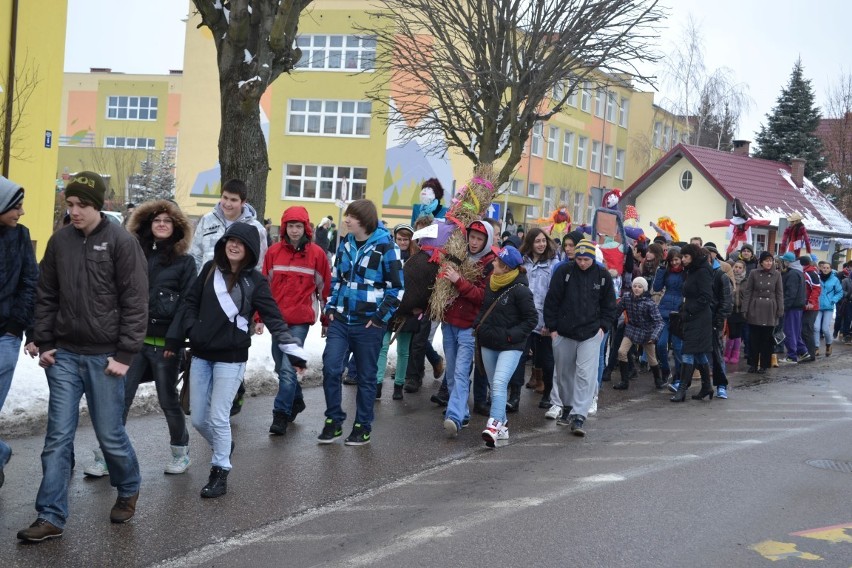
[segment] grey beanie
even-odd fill
[[[24,189],[18,184],[4,177],[0,176],[0,215],[4,214],[17,206],[24,199]]]

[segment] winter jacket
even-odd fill
[[[806,298],[805,311],[818,311],[820,308],[820,298],[822,287],[822,283],[819,276],[819,272],[816,267],[812,265],[807,265],[803,270],[806,294]]]
[[[491,270],[491,264],[496,256],[491,249],[494,242],[493,229],[490,223],[484,222],[483,225],[487,232],[486,243],[477,261],[482,271],[482,276],[475,281],[469,281],[462,275],[454,284],[458,294],[453,302],[445,311],[443,321],[464,330],[471,328],[484,300],[486,282]]]
[[[835,306],[843,297],[843,290],[840,281],[837,276],[836,272],[832,271],[829,276],[822,284],[819,300],[819,304],[820,310],[833,310]]]
[[[684,302],[680,312],[683,330],[683,342],[682,353],[691,354],[710,353],[713,349],[712,335],[713,323],[713,285],[714,275],[707,258],[700,257],[695,259],[686,268],[686,275],[683,288]]]
[[[731,266],[726,263],[720,263],[714,259],[712,268],[713,268],[712,296],[711,308],[713,315],[713,327],[717,330],[721,330],[727,317],[732,313],[733,306],[732,287],[733,279]]]
[[[251,321],[254,312],[259,312],[275,341],[286,355],[294,367],[305,367],[303,352],[299,351],[302,342],[291,334],[271,294],[267,280],[255,269],[262,243],[259,233],[249,224],[235,223],[227,230],[214,247],[214,256],[223,250],[229,238],[238,238],[244,243],[249,260],[228,295],[238,309],[238,315],[230,320],[221,305],[215,288],[216,272],[222,273],[227,283],[229,270],[216,265],[215,260],[205,264],[201,273],[195,281],[185,301],[183,319],[185,332],[189,339],[193,356],[210,361],[221,362],[246,362],[253,332]],[[295,353],[288,353],[286,349],[295,350]]]
[[[316,322],[330,293],[331,274],[326,251],[317,244],[311,241],[312,237],[308,213],[304,207],[292,206],[285,211],[281,219],[281,226],[285,228],[288,222],[300,222],[304,224],[305,233],[301,241],[294,246],[284,234],[283,240],[271,246],[264,257],[262,273],[267,277],[272,293],[284,319],[290,325],[311,325]]]
[[[316,228],[314,235],[314,243],[318,246],[325,252],[329,249],[329,229],[326,227],[321,225]],[[306,231],[310,230],[309,229],[309,224],[306,224]]]
[[[39,266],[39,281],[35,315],[34,340],[42,353],[58,347],[78,354],[87,355],[114,353],[114,360],[127,365],[131,364],[133,355],[141,350],[147,327],[148,311],[148,279],[145,258],[137,240],[122,227],[110,221],[102,212],[101,221],[88,236],[71,224],[55,232],[48,242],[45,254]]]
[[[665,290],[659,304],[659,312],[664,319],[668,319],[671,312],[679,309],[683,299],[683,294],[684,272],[672,272],[661,267],[657,270],[652,287],[653,291],[658,292]]]
[[[607,269],[596,264],[584,271],[574,262],[561,265],[554,273],[544,304],[544,324],[548,329],[557,331],[559,335],[578,341],[585,341],[593,337],[601,330],[605,332],[610,330],[617,316],[616,309],[616,298],[611,277]]]
[[[798,270],[791,264],[789,268],[782,273],[782,280],[784,292],[784,311],[795,309],[803,309],[806,303],[806,294],[804,276],[800,266]]]
[[[842,280],[841,285],[844,294],[844,298],[848,300],[852,300],[852,278],[847,277]]]
[[[0,226],[0,334],[9,333],[21,338],[25,332],[31,333],[34,320],[34,312],[38,279],[38,267],[28,229],[19,223],[16,227]]]
[[[520,274],[512,283],[496,291],[487,286],[482,307],[473,325],[478,340],[481,347],[499,351],[515,350],[522,351],[525,347],[529,336],[538,322],[538,314],[526,274]],[[486,312],[495,301],[499,303],[483,321]]]
[[[784,291],[781,274],[774,268],[767,270],[760,268],[751,272],[743,284],[742,301],[742,311],[748,324],[760,326],[775,326],[784,314]]]
[[[213,210],[202,217],[196,227],[189,254],[194,258],[199,273],[204,264],[212,260],[215,246],[230,225],[236,222],[246,223],[257,228],[260,240],[260,255],[261,263],[267,249],[267,234],[263,224],[258,220],[255,209],[249,203],[244,203],[241,215],[236,221],[230,222],[226,220],[220,204],[217,203]]]
[[[182,327],[179,316],[180,307],[185,300],[197,275],[194,259],[187,254],[192,238],[192,227],[187,217],[176,204],[167,200],[155,200],[145,202],[136,207],[127,224],[127,230],[138,239],[147,258],[149,299],[146,337],[166,338],[166,350],[175,351],[179,349],[183,340]],[[173,234],[172,257],[171,262],[162,244],[156,247],[150,232],[151,221],[155,216],[165,211],[173,221]]]
[[[631,291],[622,295],[618,308],[624,310],[627,315],[627,322],[625,326],[625,336],[635,344],[646,344],[650,342],[655,343],[664,327],[664,323],[657,305],[647,291],[638,297]]]
[[[543,308],[546,296],[548,291],[554,268],[559,261],[556,257],[544,261],[534,262],[528,257],[524,257],[523,265],[526,270],[526,275],[529,283],[529,287],[533,294],[536,309],[538,313],[538,321],[534,330],[539,334],[544,326]]]
[[[332,314],[334,318],[350,325],[365,325],[371,319],[375,325],[387,326],[397,308],[404,285],[403,267],[400,258],[400,250],[387,230],[379,226],[359,249],[352,234],[347,235],[338,247],[332,272],[331,290],[325,309],[326,314]]]

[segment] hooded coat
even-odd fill
[[[820,310],[833,310],[835,306],[843,297],[843,292],[841,283],[836,273],[832,271],[827,278],[822,281],[821,291],[819,300]]]
[[[258,265],[263,261],[267,248],[267,233],[264,226],[257,218],[256,211],[249,203],[245,202],[240,215],[236,220],[231,222],[227,221],[219,203],[215,206],[213,210],[202,217],[197,224],[191,246],[190,253],[196,263],[197,271],[201,271],[202,266],[213,258],[215,245],[224,234],[227,228],[234,223],[244,223],[255,227],[258,232],[260,241],[260,249]]]
[[[696,258],[685,268],[686,274],[683,289],[684,302],[680,312],[683,330],[683,342],[682,353],[691,354],[710,353],[713,349],[712,331],[713,325],[713,284],[714,274],[707,257],[701,256]]]
[[[625,330],[625,336],[630,339],[633,344],[640,345],[657,341],[664,327],[664,323],[657,305],[649,293],[645,292],[637,297],[632,291],[623,295],[620,301],[619,308],[625,311],[627,315]]]
[[[306,367],[304,353],[298,351],[302,341],[292,336],[272,296],[267,280],[255,269],[261,250],[260,234],[251,225],[244,223],[233,223],[215,245],[214,259],[204,265],[202,272],[194,283],[184,305],[183,319],[185,332],[189,338],[193,356],[216,362],[246,362],[253,331],[250,324],[253,313],[258,312],[277,343],[294,367]],[[229,238],[238,239],[244,243],[248,260],[228,294],[239,310],[238,316],[228,319],[215,289],[215,271],[220,272],[227,282],[231,276],[224,249]],[[240,326],[240,317],[247,323],[247,330]],[[285,348],[297,353],[288,353]]]
[[[444,314],[444,322],[462,329],[470,329],[478,314],[484,300],[486,280],[490,272],[490,265],[495,257],[492,247],[494,243],[493,228],[489,222],[479,222],[486,229],[486,240],[484,248],[478,254],[468,256],[477,261],[482,269],[482,276],[475,281],[470,281],[462,276],[454,283],[458,295],[451,305],[447,308]]]
[[[313,325],[320,315],[330,292],[331,273],[326,252],[319,244],[312,242],[313,235],[307,210],[300,206],[293,206],[285,210],[281,218],[282,239],[271,246],[264,257],[262,273],[267,276],[273,296],[286,322],[290,325]],[[305,233],[300,241],[294,245],[290,243],[286,233],[287,222],[299,222],[304,225]]]
[[[34,321],[34,314],[38,276],[38,267],[28,229],[19,223],[16,227],[0,226],[0,334],[11,334],[17,337],[22,337],[25,331],[30,331]],[[0,190],[12,199],[16,199],[22,186],[0,176]]]

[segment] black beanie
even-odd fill
[[[574,243],[575,247],[583,238],[583,234],[579,231],[574,230],[568,233],[563,240],[563,244],[565,239],[570,240]]]
[[[82,171],[73,176],[66,186],[65,191],[65,196],[68,197],[76,196],[89,202],[98,210],[102,210],[104,204],[106,189],[106,185],[101,176],[96,173],[88,171]]]
[[[759,258],[759,263],[762,263],[765,259],[769,258],[773,258],[773,254],[768,251],[765,250],[760,253]]]

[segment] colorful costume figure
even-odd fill
[[[561,240],[566,234],[572,230],[572,220],[568,209],[568,205],[563,203],[546,218],[537,219],[536,222],[543,223],[549,223],[545,229],[552,238],[558,238]]]
[[[742,244],[751,243],[752,239],[751,227],[769,225],[770,221],[761,219],[751,219],[738,198],[734,198],[733,213],[732,218],[711,222],[705,226],[715,228],[728,226],[727,236],[730,240],[726,250],[728,255],[740,248]]]
[[[789,224],[784,231],[779,253],[792,252],[799,258],[802,248],[806,249],[807,253],[811,255],[811,247],[807,231],[802,221],[802,214],[795,212],[786,218]]]
[[[678,242],[680,239],[675,222],[669,216],[659,217],[656,224],[651,221],[650,225],[659,235],[666,239],[666,242]]]

